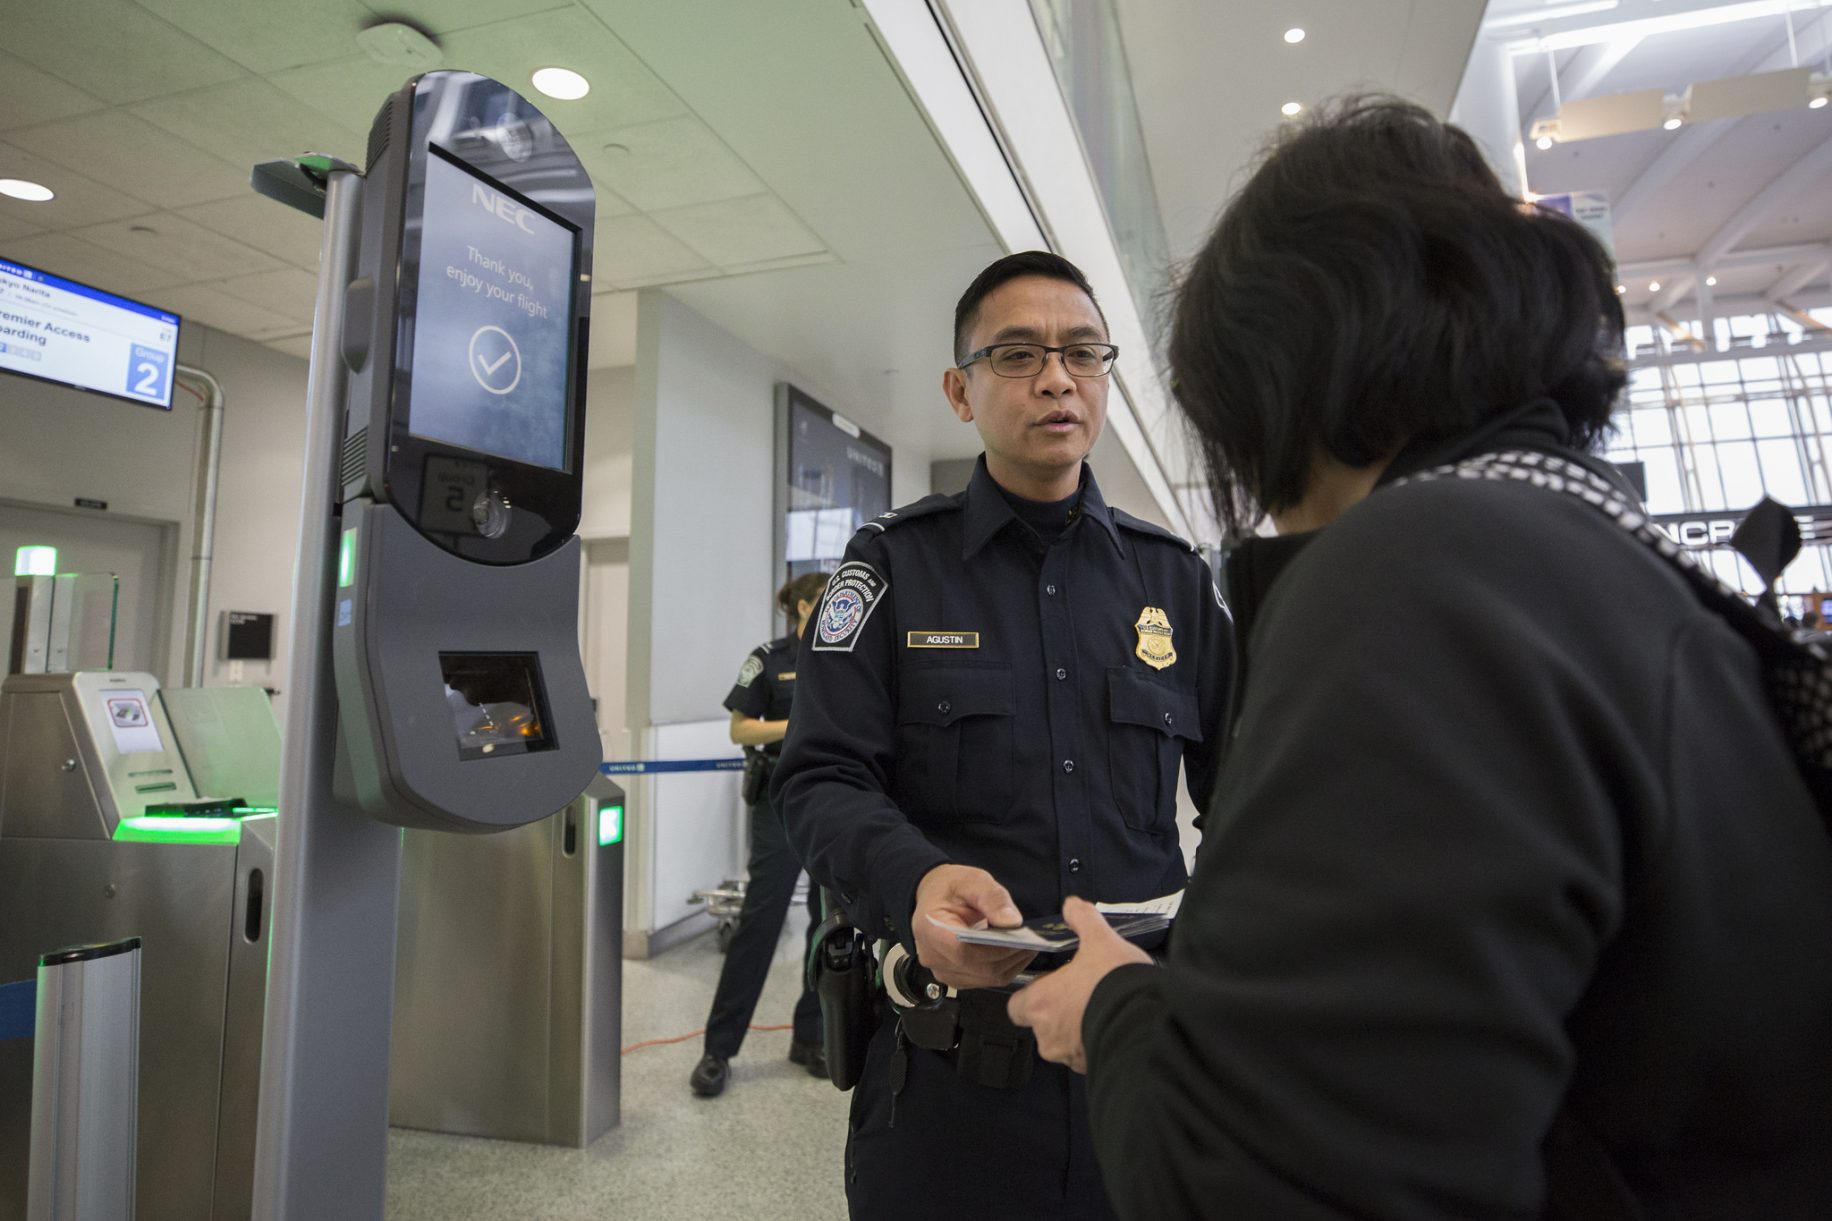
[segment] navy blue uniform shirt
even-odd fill
[[[981,459],[964,494],[931,497],[870,522],[853,538],[800,644],[798,700],[772,790],[794,847],[814,878],[840,894],[855,925],[913,946],[909,925],[919,879],[943,862],[983,867],[1006,887],[1025,916],[1057,913],[1068,894],[1104,901],[1139,901],[1177,890],[1186,878],[1175,819],[1178,764],[1184,762],[1196,806],[1206,809],[1221,757],[1232,666],[1231,622],[1206,565],[1187,542],[1109,507],[1085,466],[1079,510],[1055,543],[1046,545],[1003,498]]]
[[[747,656],[723,705],[727,710],[749,718],[768,721],[789,719],[797,678],[797,639],[793,636],[783,636],[760,645]],[[774,742],[757,749],[772,757],[780,755],[781,742]]]

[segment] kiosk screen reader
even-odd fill
[[[504,85],[473,74],[441,71],[418,76],[386,101],[371,131],[356,273],[346,289],[341,351],[349,372],[341,458],[342,549],[333,609],[332,646],[341,725],[338,791],[374,817],[401,825],[468,831],[502,830],[546,817],[571,802],[590,783],[602,756],[578,650],[579,514],[594,195],[588,175],[560,133],[538,109]]]

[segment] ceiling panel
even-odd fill
[[[269,79],[277,87],[300,103],[335,120],[346,129],[367,134],[385,98],[402,87],[416,73],[410,68],[376,62],[359,52],[341,58],[273,74]]]
[[[312,0],[308,3],[262,2],[255,0],[226,5],[217,0],[138,0],[139,4],[162,19],[253,72],[264,74],[344,54],[352,47],[355,32],[374,21],[373,13],[357,0]]]
[[[372,7],[389,18],[407,21],[433,36],[542,12],[573,7],[569,0],[437,0],[377,0]]]
[[[710,264],[645,216],[635,214],[599,222],[595,230],[593,275],[598,282],[620,288],[667,281],[670,277],[714,272]]]
[[[145,202],[111,189],[16,146],[0,141],[0,176],[21,178],[42,184],[56,192],[56,199],[36,204],[0,195],[0,216],[9,217],[25,224],[55,231],[143,214],[153,210]]]
[[[259,162],[311,152],[326,153],[360,163],[366,148],[366,129],[351,128],[303,107],[298,100],[263,80],[247,79],[195,91],[134,106],[135,113],[167,131],[235,165],[250,167]]]
[[[773,196],[765,194],[676,208],[652,213],[654,220],[713,265],[724,267],[818,253],[825,249],[822,243],[788,208]]]
[[[124,110],[110,110],[10,132],[7,141],[77,172],[109,171],[111,167],[133,166],[132,174],[115,179],[123,192],[155,206],[178,206],[235,196],[248,191],[248,170],[213,156]]]
[[[1294,101],[1309,106],[1351,90],[1388,90],[1417,100],[1440,115],[1449,111],[1484,9],[1483,0],[1359,0],[1355,3],[1293,4],[1283,0],[1116,0],[1122,35],[1154,182],[1173,258],[1192,255],[1263,144],[1279,130],[1281,105]],[[1284,43],[1283,32],[1295,24],[1307,29],[1307,38],[1296,46]]]
[[[311,355],[312,335],[308,333],[293,338],[267,341],[267,346],[284,353],[308,361]]]
[[[679,116],[688,108],[607,28],[584,9],[568,8],[464,31],[442,38],[447,67],[483,73],[523,92],[576,144],[578,135]],[[592,90],[583,98],[567,102],[540,96],[529,83],[533,72],[543,67],[565,67],[579,72],[589,80]]]
[[[286,316],[301,324],[310,326],[316,302],[317,276],[294,266],[275,270],[221,280],[219,287],[228,294]]]
[[[29,224],[6,215],[0,215],[0,241],[19,238],[44,232],[42,227]]]
[[[320,221],[277,202],[249,192],[239,197],[177,210],[183,217],[207,229],[270,254],[294,266],[310,270],[316,270],[324,230]]]
[[[4,34],[6,49],[111,104],[123,104],[238,78],[244,74],[239,65],[178,30],[130,0],[16,0],[6,6]]]
[[[278,259],[253,247],[229,239],[177,214],[167,212],[75,230],[72,234],[94,244],[195,281],[211,280],[274,270],[282,266]]]
[[[57,77],[11,54],[0,52],[0,131],[101,109],[105,103]]]
[[[1540,195],[1574,191],[1601,190],[1617,201],[1671,142],[1671,133],[1655,130],[1555,145],[1550,150],[1541,150],[1529,143],[1525,148],[1529,189]]]
[[[765,187],[741,160],[697,117],[683,116],[663,121],[608,130],[575,147],[591,174],[639,210],[651,211],[763,193]]]
[[[183,282],[188,277],[135,260],[68,234],[52,233],[0,243],[0,252],[19,261],[63,277],[80,281],[121,295],[136,296]]]
[[[295,329],[298,324],[282,314],[267,310],[211,286],[199,284],[161,290],[154,295],[153,303],[179,313],[186,321],[196,321],[231,334],[247,337],[259,332],[277,332]]]

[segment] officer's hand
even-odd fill
[[[1008,891],[986,870],[947,863],[931,869],[919,882],[911,923],[919,961],[942,983],[957,988],[995,987],[1007,983],[1028,964],[1035,953],[959,942],[950,928],[975,926],[1016,927],[1023,920]]]
[[[1040,1056],[1083,1073],[1088,1070],[1082,1036],[1082,1021],[1092,991],[1109,972],[1123,964],[1152,961],[1147,953],[1118,935],[1093,905],[1073,896],[1065,905],[1063,917],[1079,936],[1078,950],[1070,962],[1014,994],[1008,1004],[1008,1014],[1016,1025],[1034,1028]]]

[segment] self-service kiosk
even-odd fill
[[[587,174],[556,126],[507,86],[466,72],[432,72],[389,97],[372,128],[365,168],[319,161],[325,234],[308,398],[306,475],[282,791],[275,920],[256,1162],[255,1217],[380,1221],[382,1206],[394,1000],[402,826],[451,832],[508,832],[564,809],[591,783],[602,757],[578,648],[579,516],[594,194]]]
[[[264,980],[268,948],[267,899],[272,876],[279,735],[266,692],[251,687],[164,691],[150,673],[83,672],[12,674],[0,688],[0,982],[31,978],[41,953],[72,944],[136,937],[143,943],[138,1104],[137,1216],[147,1221],[238,1221],[249,1216]],[[31,1040],[0,1041],[0,1221],[19,1221],[26,1216],[28,1139],[33,1091]]]

